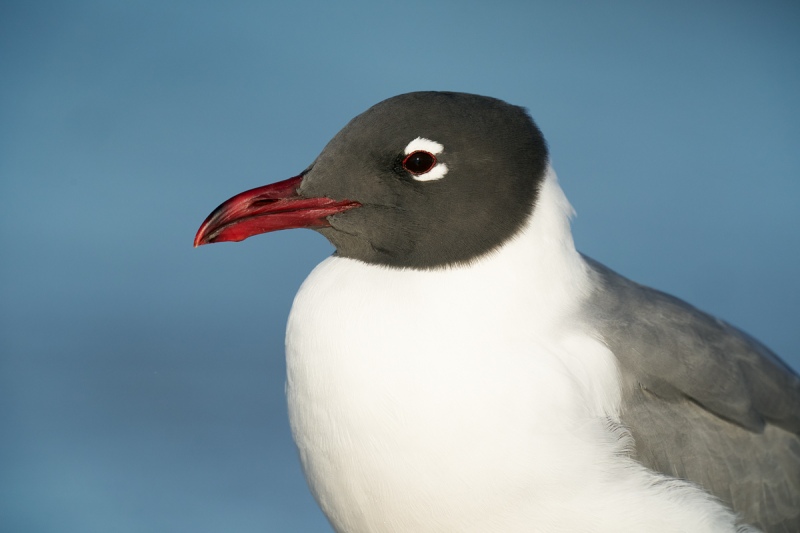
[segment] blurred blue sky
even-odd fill
[[[631,278],[673,293],[749,331],[800,368],[800,231],[800,5],[796,1],[546,2],[281,2],[121,1],[11,2],[0,3],[0,317],[0,531],[61,533],[331,531],[307,490],[290,437],[284,401],[283,332],[292,297],[309,270],[333,250],[319,234],[300,230],[259,236],[244,243],[191,249],[193,234],[210,210],[236,192],[298,174],[351,117],[386,97],[414,90],[453,90],[491,95],[528,107],[549,140],[554,168],[579,215],[574,225],[578,248]]]

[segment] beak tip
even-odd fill
[[[203,245],[208,243],[203,233],[201,228],[196,235],[193,242],[193,247],[196,248]]]

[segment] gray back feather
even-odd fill
[[[654,470],[699,484],[733,508],[745,522],[759,527],[766,532],[800,532],[800,378],[768,348],[743,332],[671,296],[630,281],[591,259],[585,258],[590,266],[598,288],[591,297],[592,319],[606,343],[618,359],[623,386],[622,421],[634,436],[637,460]]]

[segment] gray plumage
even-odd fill
[[[796,533],[800,531],[800,378],[767,348],[752,337],[672,296],[632,282],[587,257],[598,286],[592,297],[591,308],[603,339],[618,359],[623,383],[622,423],[629,429],[635,441],[635,457],[646,466],[667,475],[689,480],[705,488],[736,511],[744,521],[771,533]]]

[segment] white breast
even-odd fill
[[[294,302],[287,333],[287,391],[293,432],[310,487],[337,532],[398,532],[661,531],[679,531],[676,526],[691,519],[692,531],[724,531],[731,518],[698,491],[680,483],[653,485],[654,476],[624,456],[626,436],[617,426],[620,394],[615,359],[581,317],[581,304],[592,287],[583,261],[574,249],[568,223],[569,207],[552,172],[541,192],[537,209],[523,232],[499,250],[468,266],[436,271],[397,270],[334,257],[320,264],[304,283]]]

